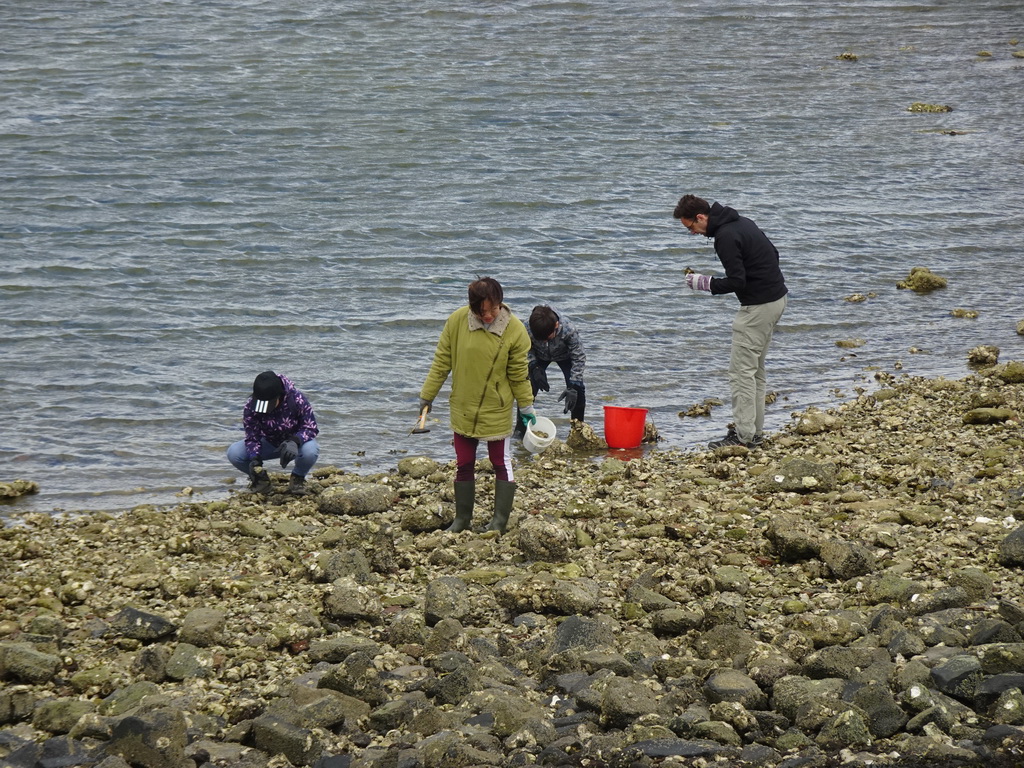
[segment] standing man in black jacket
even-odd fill
[[[729,430],[725,438],[709,443],[710,448],[738,445],[754,448],[762,441],[766,387],[765,359],[774,330],[786,307],[788,293],[780,267],[778,250],[752,220],[741,216],[732,208],[688,194],[680,199],[672,214],[693,234],[700,234],[714,239],[714,247],[727,275],[723,278],[694,273],[686,274],[688,288],[718,294],[735,293],[741,305],[733,323],[729,377],[735,428]]]

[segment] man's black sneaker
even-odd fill
[[[750,449],[756,448],[759,444],[755,442],[743,442],[735,432],[730,431],[723,439],[709,442],[707,448],[715,449],[733,446],[741,446]]]

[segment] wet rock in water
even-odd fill
[[[652,420],[645,421],[643,435],[641,439],[641,443],[646,444],[655,444],[661,440],[660,434]]]
[[[977,319],[980,313],[976,310],[970,310],[962,308],[955,308],[950,313],[953,317],[965,319]]]
[[[858,348],[863,346],[866,342],[864,339],[858,338],[851,339],[839,340],[835,342],[835,346],[842,348]]]
[[[998,360],[1000,352],[999,347],[992,345],[983,345],[972,348],[968,353],[967,358],[970,365],[977,366],[994,365]]]
[[[38,483],[31,481],[27,481],[18,479],[10,482],[0,482],[0,497],[7,498],[15,498],[25,495],[38,493],[39,489]]]
[[[1016,334],[1024,336],[1024,318],[1023,320],[1018,321],[1016,327]]]
[[[909,275],[903,280],[897,283],[897,288],[904,289],[909,289],[917,293],[923,294],[931,292],[938,289],[943,289],[947,287],[947,279],[935,274],[929,269],[925,267],[915,267],[910,270]]]
[[[920,102],[914,102],[908,107],[907,111],[918,113],[940,113],[953,111],[952,107],[948,105],[943,105]]]
[[[722,400],[714,398],[707,398],[701,403],[693,405],[684,411],[680,411],[678,414],[680,418],[685,417],[691,417],[710,416],[712,408],[724,405]]]
[[[326,514],[359,516],[384,512],[394,504],[394,490],[388,486],[366,483],[356,483],[327,488],[317,498],[317,505],[320,512]]]
[[[564,443],[573,450],[582,451],[600,451],[608,448],[606,441],[596,433],[594,429],[586,422],[578,420],[573,420],[571,424],[569,435]]]

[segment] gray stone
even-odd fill
[[[816,739],[816,743],[824,749],[833,750],[855,747],[866,747],[872,743],[871,734],[864,715],[854,710],[846,710],[838,714],[823,726]]]
[[[337,691],[360,700],[372,706],[379,706],[389,698],[373,661],[373,655],[360,651],[350,655],[341,663],[327,670],[317,683],[318,687]]]
[[[1021,635],[1008,623],[996,618],[988,617],[980,620],[973,628],[968,637],[968,643],[973,646],[997,643],[1009,644],[1022,642]]]
[[[140,681],[117,690],[100,702],[98,710],[101,714],[114,717],[126,714],[140,706],[145,697],[160,695],[161,688],[151,681]]]
[[[722,702],[736,702],[749,710],[759,710],[767,707],[768,697],[750,677],[736,669],[720,669],[709,676],[705,683],[704,689],[708,700],[713,703]]]
[[[396,498],[395,490],[389,486],[366,483],[356,483],[326,488],[317,498],[318,510],[324,514],[359,516],[384,512],[390,509]]]
[[[600,709],[603,722],[612,728],[624,728],[640,717],[661,711],[659,700],[649,688],[640,683],[612,676],[605,687],[601,700]]]
[[[68,734],[82,716],[95,712],[96,706],[94,702],[75,699],[57,699],[40,703],[32,714],[32,723],[34,727],[40,730],[55,734]]]
[[[204,678],[212,676],[214,660],[212,651],[208,649],[202,649],[187,643],[179,643],[171,655],[167,663],[166,670],[167,677],[172,680],[181,681],[196,678]]]
[[[829,646],[813,652],[802,661],[802,673],[811,678],[851,678],[858,670],[862,670],[879,661],[890,661],[887,650],[871,647]]]
[[[425,456],[402,457],[397,464],[397,469],[400,474],[408,476],[414,479],[419,479],[424,478],[439,470],[440,465],[432,459]]]
[[[575,536],[572,529],[556,517],[546,514],[541,515],[529,515],[523,518],[516,532],[517,545],[527,560],[557,563],[567,561],[570,554],[575,548]]]
[[[992,596],[994,589],[994,583],[992,577],[979,568],[968,567],[957,569],[949,578],[950,585],[962,588],[974,601],[985,600]]]
[[[223,644],[223,634],[226,622],[226,615],[225,611],[204,607],[191,610],[184,618],[179,633],[179,641],[203,648]]]
[[[29,719],[36,705],[36,695],[26,687],[6,686],[0,690],[0,726]]]
[[[301,728],[275,716],[265,715],[256,719],[252,725],[252,740],[257,749],[272,755],[282,755],[296,766],[312,765],[322,753],[323,747],[321,742],[311,730]]]
[[[802,676],[791,675],[777,680],[772,690],[771,707],[792,721],[796,720],[802,707],[811,702],[818,701],[837,703],[846,685],[846,681],[839,679],[812,680]]]
[[[110,619],[110,626],[113,631],[126,637],[146,642],[151,642],[167,636],[176,631],[177,625],[173,622],[163,617],[137,609],[131,606],[126,606]]]
[[[932,668],[931,675],[936,688],[940,691],[962,701],[970,701],[974,699],[981,676],[981,665],[978,659],[972,655],[963,654],[954,656]]]
[[[1019,686],[1002,691],[992,709],[992,718],[995,723],[1018,726],[1024,725],[1024,693]]]
[[[1017,642],[1013,643],[997,643],[977,646],[974,650],[980,662],[983,673],[988,675],[1012,672],[1024,672],[1024,642]]]
[[[295,707],[297,718],[294,724],[308,728],[322,728],[331,729],[347,721],[355,721],[368,715],[371,710],[370,705],[352,696],[327,688],[310,688],[303,686],[294,686],[290,698]]]
[[[381,645],[368,638],[348,634],[312,641],[307,653],[311,661],[315,663],[319,662],[338,663],[343,661],[351,654],[360,651],[375,655],[380,651]]]
[[[142,647],[132,662],[131,668],[134,673],[145,680],[156,683],[163,681],[166,677],[166,668],[172,653],[170,648],[162,644]]]
[[[332,589],[323,597],[323,606],[325,615],[332,619],[346,621],[364,621],[377,624],[382,618],[383,608],[375,591],[368,587],[359,585],[349,579],[340,579],[332,583]]]
[[[750,587],[750,576],[740,568],[733,566],[723,566],[716,569],[713,574],[716,589],[721,592],[735,592],[743,595],[747,593]]]
[[[366,584],[371,581],[372,573],[369,561],[363,553],[355,549],[329,550],[319,553],[314,564],[310,570],[310,575],[314,581],[331,583],[340,579],[348,578],[359,584]]]
[[[860,544],[836,539],[831,539],[822,543],[820,550],[821,558],[837,578],[846,580],[874,572],[877,566],[874,554],[866,547]]]
[[[111,729],[111,737],[107,746],[108,753],[122,757],[135,768],[180,768],[185,760],[184,750],[187,743],[187,725],[184,714],[178,709],[158,709],[135,716],[127,716],[114,723]]]
[[[628,746],[624,751],[625,755],[638,754],[653,758],[674,757],[697,758],[711,758],[727,752],[722,744],[709,740],[689,740],[669,738],[638,741]]]
[[[1024,566],[1024,526],[1020,526],[1003,539],[999,546],[997,557],[1000,564],[1010,567],[1015,567]]]
[[[738,658],[744,657],[754,649],[756,642],[751,633],[734,625],[722,624],[713,627],[701,635],[694,644],[694,650],[699,657],[705,659],[729,661]]]
[[[710,720],[694,724],[692,731],[692,736],[696,739],[708,739],[723,744],[738,747],[742,745],[742,739],[732,726],[728,723],[714,720]]]
[[[836,481],[836,471],[833,465],[816,462],[801,458],[792,458],[784,460],[764,473],[759,480],[763,489],[770,492],[821,493],[828,492],[834,489]]]
[[[39,651],[32,645],[28,643],[0,643],[0,679],[10,677],[17,681],[29,684],[41,685],[54,678],[63,665],[60,657]]]
[[[527,613],[532,612],[571,615],[587,614],[596,609],[600,596],[600,587],[597,582],[587,578],[561,579],[547,572],[511,576],[500,581],[493,588],[499,604],[515,613]]]
[[[899,732],[907,723],[908,717],[899,705],[888,686],[880,683],[871,683],[857,690],[853,698],[853,704],[863,710],[867,720],[867,726],[872,736],[876,738],[889,738]]]
[[[658,610],[651,614],[650,619],[652,630],[657,636],[670,637],[681,635],[692,629],[698,629],[702,626],[705,617],[703,612],[698,610],[690,610],[677,607]]]
[[[424,600],[424,616],[427,626],[433,626],[442,619],[450,618],[461,620],[469,613],[468,588],[467,584],[462,578],[451,576],[434,579],[427,585]]]
[[[820,542],[817,535],[805,529],[803,521],[783,515],[771,519],[765,533],[766,537],[779,559],[784,562],[799,562],[816,558],[820,550]]]
[[[1013,689],[1024,689],[1024,673],[1005,673],[982,678],[979,682],[975,691],[974,708],[981,712],[985,712],[991,708],[1003,693]]]

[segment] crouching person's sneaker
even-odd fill
[[[297,496],[304,496],[309,494],[310,490],[306,482],[305,477],[301,477],[292,473],[289,484],[288,493]]]

